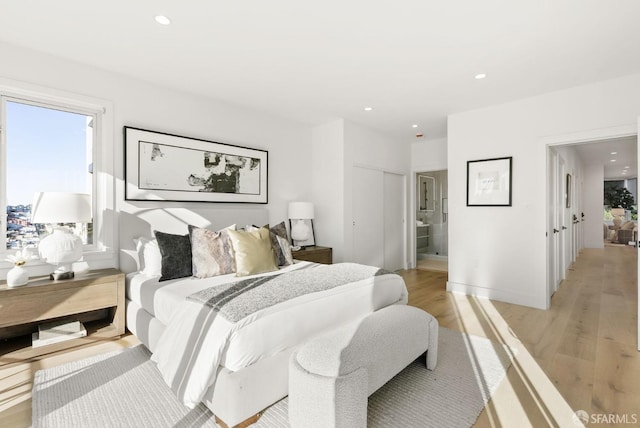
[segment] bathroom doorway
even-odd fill
[[[446,170],[422,172],[416,173],[416,225],[415,229],[416,255],[416,268],[421,269],[448,271],[448,265],[448,176]]]

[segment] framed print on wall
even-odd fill
[[[512,206],[512,157],[504,157],[490,159],[467,161],[467,206]]]
[[[125,200],[146,201],[221,202],[232,203],[260,203],[264,204],[268,202],[268,151],[255,149],[124,126],[125,154]]]

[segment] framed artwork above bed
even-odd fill
[[[219,202],[228,203],[257,203],[266,204],[268,200],[268,151],[221,143],[124,126],[125,154],[125,200],[146,201]]]

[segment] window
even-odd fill
[[[31,203],[35,192],[47,191],[85,193],[91,195],[93,191],[92,167],[95,114],[89,114],[71,109],[9,98],[5,98],[3,102],[5,139],[4,138],[6,174],[4,190],[6,201],[6,224],[4,237],[6,249],[17,249],[27,247],[36,248],[40,239],[50,232],[44,224],[31,224]],[[84,245],[93,243],[92,224],[68,224],[72,231],[83,239]]]
[[[5,260],[7,253],[21,247],[36,247],[47,231],[45,225],[30,225],[31,204],[35,192],[57,191],[86,193],[91,195],[93,216],[93,224],[73,224],[74,232],[82,237],[84,244],[84,259],[93,268],[109,267],[117,264],[115,245],[117,232],[114,199],[115,183],[113,173],[114,154],[112,105],[109,101],[35,86],[0,78],[0,275],[12,265]],[[29,264],[33,275],[45,274],[50,270],[44,263],[34,262]]]

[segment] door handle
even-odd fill
[[[557,233],[561,232],[559,230],[554,228],[553,231],[554,234]]]
[[[562,226],[562,230],[566,230],[568,228],[566,226]]]

